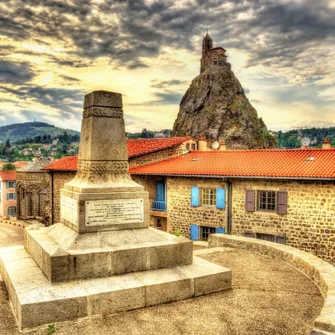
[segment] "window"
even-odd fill
[[[7,182],[7,188],[15,188],[16,184],[16,183],[12,181],[8,181],[10,182]]]
[[[283,215],[287,214],[287,206],[288,208],[287,202],[288,196],[287,192],[283,191],[257,191],[257,202],[256,199],[256,190],[246,190],[245,201],[245,209],[247,212],[262,211],[273,212],[277,212],[277,214]]]
[[[162,228],[162,219],[156,219],[156,228]]]
[[[196,149],[196,144],[194,143],[192,143],[191,148],[192,151],[195,151]]]
[[[270,234],[256,233],[256,238],[259,239],[272,242],[275,242],[275,235]]]
[[[15,206],[12,206],[8,207],[7,211],[7,215],[10,216],[16,216],[16,208]]]
[[[15,200],[16,198],[16,194],[14,193],[8,193],[6,194],[7,200]]]
[[[273,242],[281,244],[286,244],[286,236],[281,236],[273,234],[260,233],[246,232],[245,233],[245,237],[254,238],[267,241]]]
[[[258,210],[263,211],[275,211],[276,209],[276,192],[272,191],[258,191]]]
[[[224,209],[225,207],[226,190],[223,188],[200,188],[194,185],[191,189],[191,206],[193,207],[204,206],[216,206],[216,208],[220,209]]]
[[[207,241],[208,239],[209,234],[215,234],[216,230],[216,228],[210,227],[201,226],[200,229],[200,239],[203,240]]]
[[[216,204],[216,189],[202,189],[202,205],[209,206],[215,206]]]
[[[186,150],[189,151],[190,149],[190,144],[188,142],[186,145]]]

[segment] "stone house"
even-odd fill
[[[180,156],[192,148],[196,149],[197,142],[188,137],[178,137],[180,138],[143,139],[127,140],[127,145],[130,167],[135,167],[160,161],[170,158]],[[50,177],[50,182],[48,190],[48,204],[49,216],[53,224],[60,220],[60,191],[64,184],[74,178],[77,168],[77,156],[67,156],[69,157],[64,157],[47,166],[43,167],[42,170],[45,174],[47,171]]]
[[[16,187],[16,170],[0,170],[0,216],[16,216],[16,208],[17,204],[15,187]]]
[[[312,253],[330,262],[335,264],[335,173],[333,169],[335,161],[335,149],[298,149],[296,150],[238,150],[210,152],[195,151],[186,155],[147,165],[131,168],[130,172],[134,180],[146,187],[152,200],[152,217],[153,225],[173,233],[178,231],[194,240],[207,240],[208,234],[223,231],[230,234],[242,235],[287,244]]]

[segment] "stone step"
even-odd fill
[[[231,288],[231,270],[216,265],[196,257],[193,258],[193,263],[189,265],[178,266],[173,268],[136,272],[129,274],[100,278],[73,281],[61,283],[51,283],[32,259],[25,249],[21,248],[3,248],[0,252],[0,272],[7,288],[12,306],[19,325],[20,329],[36,327],[40,325],[91,316],[108,314],[190,298],[208,293],[224,290]]]
[[[192,241],[181,236],[179,237],[151,228],[115,231],[104,231],[96,233],[79,234],[62,224],[58,224],[48,228],[41,228],[31,227],[26,230],[25,247],[33,259],[51,282],[60,282],[78,279],[96,278],[141,271],[153,270],[163,268],[170,268],[181,265],[186,265],[192,263],[193,254]]]

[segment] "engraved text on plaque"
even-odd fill
[[[113,224],[123,224],[139,222],[144,222],[144,198],[137,198],[135,199],[126,199],[106,200],[102,200],[86,201],[85,208],[85,225],[88,226],[106,225]]]

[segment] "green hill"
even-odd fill
[[[280,131],[276,133],[276,137],[278,144],[279,148],[301,148],[301,139],[304,137],[308,137],[311,141],[310,147],[322,147],[322,144],[326,137],[328,138],[332,145],[335,146],[335,127],[329,127],[319,128],[313,127],[315,128],[303,128],[291,130],[292,131],[282,132]]]
[[[48,136],[49,134],[52,138],[56,138],[66,132],[69,136],[81,135],[78,131],[67,129],[59,128],[49,124],[42,122],[28,122],[24,123],[20,123],[3,126],[0,127],[0,142],[4,143],[8,138],[10,142],[13,143],[24,140],[27,138],[34,138],[38,136],[44,137],[44,135]]]

